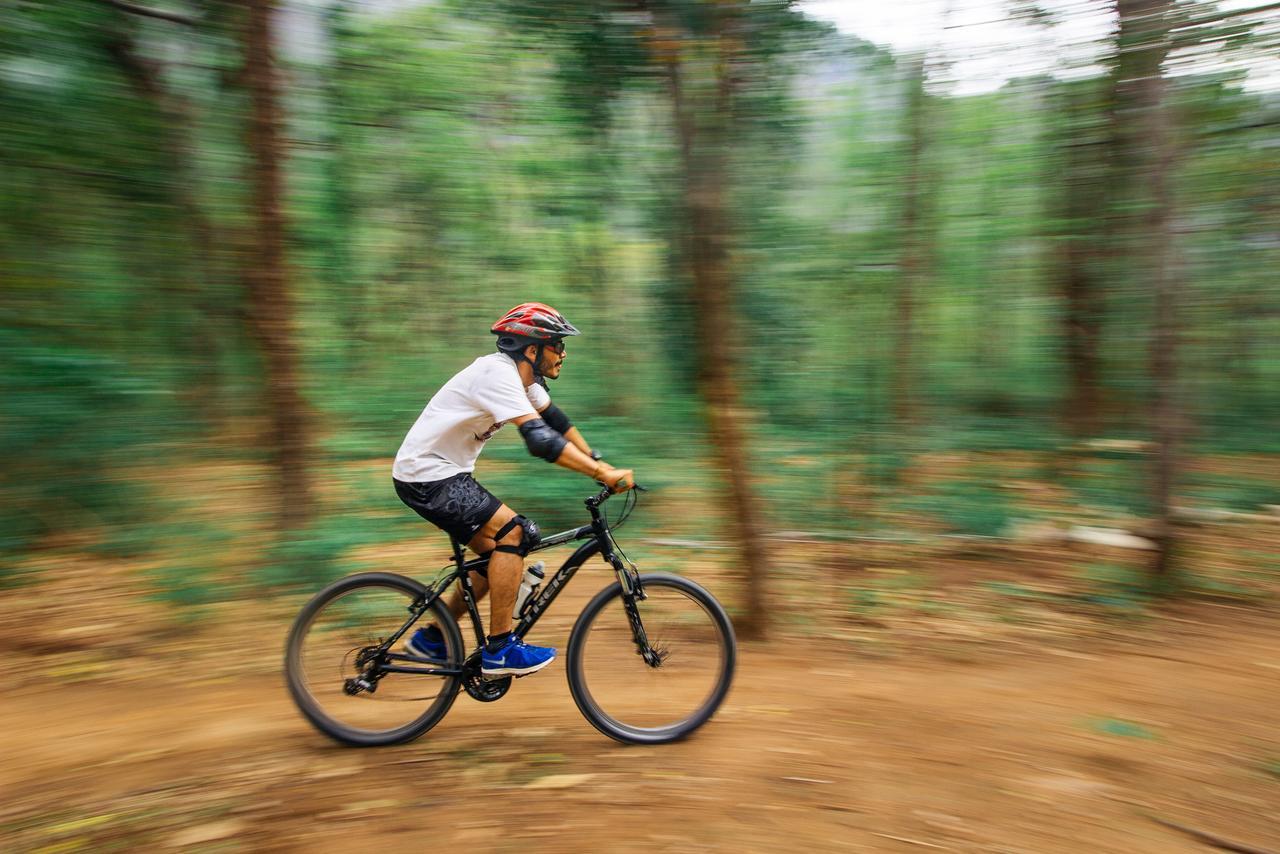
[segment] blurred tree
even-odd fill
[[[582,224],[575,230],[573,279],[588,296],[598,318],[624,316],[625,300],[609,264],[612,213],[618,202],[614,177],[618,164],[610,139],[613,109],[629,79],[634,77],[641,58],[632,27],[615,19],[616,12],[609,4],[570,2],[557,4],[533,4],[534,9],[524,8],[524,19],[534,16],[541,32],[551,34],[562,48],[557,59],[557,79],[572,133],[581,143],[580,178],[572,184]],[[636,391],[630,371],[617,376],[613,390],[605,405],[605,414],[624,417],[636,408]]]
[[[1176,533],[1172,502],[1178,468],[1178,443],[1182,428],[1177,369],[1180,284],[1181,271],[1172,234],[1175,206],[1172,183],[1176,172],[1178,150],[1164,66],[1170,47],[1172,0],[1117,0],[1116,122],[1120,161],[1126,172],[1124,186],[1130,195],[1132,227],[1121,233],[1126,264],[1153,294],[1151,373],[1154,390],[1150,418],[1156,449],[1153,471],[1154,539],[1157,545],[1151,568],[1156,577],[1167,575],[1173,567]]]
[[[357,366],[356,352],[364,333],[364,284],[353,262],[350,245],[355,235],[355,210],[352,187],[357,175],[348,134],[351,112],[347,101],[351,69],[350,46],[354,34],[350,21],[352,11],[348,0],[337,0],[324,12],[324,23],[330,55],[329,65],[322,76],[322,91],[327,114],[324,131],[327,154],[325,161],[325,238],[328,251],[327,268],[330,286],[347,308],[343,314],[341,327],[345,344],[344,367],[349,372]]]
[[[164,64],[144,54],[138,43],[136,21],[130,19],[150,17],[179,25],[188,32],[175,34],[174,40],[189,38],[202,22],[181,15],[121,2],[110,3],[123,12],[104,25],[102,46],[133,89],[154,111],[158,144],[167,173],[163,179],[180,218],[179,225],[186,238],[183,261],[166,276],[167,288],[188,311],[175,317],[168,329],[176,355],[192,372],[180,390],[195,409],[207,415],[219,412],[222,384],[219,377],[225,313],[217,307],[223,276],[214,225],[206,213],[194,133],[196,120],[189,100],[167,83]]]
[[[759,335],[757,319],[740,326],[734,315],[734,279],[730,264],[733,242],[730,200],[730,150],[734,132],[735,98],[752,58],[749,47],[751,21],[745,4],[708,2],[691,4],[651,4],[655,24],[650,45],[654,60],[664,73],[678,142],[681,168],[680,220],[687,229],[686,261],[692,289],[698,363],[698,390],[705,403],[714,462],[725,484],[734,542],[745,574],[746,609],[738,628],[746,638],[761,638],[766,633],[766,589],[769,561],[747,442],[746,413],[741,403],[733,350],[741,335],[751,339]]]
[[[250,159],[248,179],[252,189],[253,215],[256,227],[252,249],[246,259],[245,276],[248,287],[250,319],[263,358],[265,395],[270,422],[266,445],[276,473],[277,519],[282,529],[295,529],[307,523],[313,504],[309,471],[310,426],[302,393],[294,331],[294,312],[286,255],[286,221],[282,205],[284,148],[280,136],[279,84],[273,32],[274,0],[248,0],[243,32],[244,75],[249,94],[250,111],[247,138]]]
[[[435,3],[290,3],[278,78],[261,87],[262,45],[248,49],[247,3],[218,0],[21,0],[0,4],[0,300],[7,400],[0,451],[7,469],[0,537],[25,544],[118,502],[114,482],[139,478],[139,459],[160,468],[165,454],[250,457],[269,444],[281,515],[293,511],[308,437],[303,398],[325,412],[324,448],[354,457],[385,457],[426,394],[481,342],[486,321],[531,290],[597,329],[574,346],[575,373],[601,378],[559,390],[583,418],[656,408],[663,431],[634,418],[607,428],[607,448],[655,471],[706,448],[747,556],[742,572],[762,572],[758,517],[843,528],[866,475],[892,481],[908,462],[894,447],[895,376],[904,412],[937,414],[915,430],[914,447],[963,449],[1053,446],[1038,417],[1051,413],[1081,436],[1105,426],[1136,435],[1174,361],[1166,331],[1186,326],[1176,383],[1201,432],[1183,437],[1221,451],[1271,449],[1280,433],[1280,307],[1267,273],[1280,263],[1276,96],[1217,60],[1253,62],[1276,45],[1277,27],[1256,38],[1269,6],[1223,13],[1186,3],[1158,15],[1173,21],[1160,104],[1168,133],[1186,144],[1166,159],[1154,154],[1140,9],[1127,7],[1113,74],[1066,83],[1027,78],[982,95],[957,95],[931,69],[928,98],[902,85],[902,58],[803,19],[788,2],[692,0],[441,0]],[[1177,239],[1185,265],[1185,311],[1165,323],[1158,293],[1153,254],[1175,225],[1162,197],[1177,198]],[[270,442],[245,440],[235,417],[270,414]],[[913,102],[934,127],[912,155]],[[929,255],[927,300],[911,269]],[[688,428],[702,414],[711,428],[688,444]],[[635,347],[661,349],[662,359],[634,359]],[[92,470],[94,489],[63,475]]]
[[[761,77],[770,52],[778,53],[777,29],[789,21],[784,4],[745,4],[682,0],[621,4],[604,11],[594,4],[566,0],[559,4],[509,4],[516,16],[555,36],[568,52],[560,72],[595,152],[602,148],[610,103],[629,79],[656,75],[664,84],[676,139],[678,160],[668,253],[674,281],[688,281],[688,296],[677,293],[668,308],[691,325],[695,340],[696,387],[705,408],[715,466],[723,480],[745,582],[746,608],[738,629],[747,637],[762,637],[766,628],[765,596],[768,562],[748,451],[746,425],[738,385],[748,363],[736,358],[735,278],[732,272],[734,186],[730,151],[742,130],[739,101],[745,82]],[[594,219],[608,199],[596,193],[588,205]],[[754,323],[742,334],[753,335]]]
[[[1061,297],[1061,331],[1066,360],[1067,388],[1062,407],[1062,420],[1068,433],[1079,438],[1094,434],[1100,423],[1100,340],[1104,324],[1108,194],[1110,141],[1100,107],[1096,80],[1056,83],[1053,88],[1052,156],[1045,161],[1052,173],[1045,178],[1055,184],[1056,203],[1050,222],[1056,250],[1052,258],[1054,282]]]
[[[915,324],[916,304],[926,258],[933,252],[923,211],[923,159],[927,141],[926,132],[928,95],[926,91],[926,56],[922,54],[911,60],[905,113],[906,139],[905,174],[903,178],[901,222],[901,255],[895,300],[892,411],[900,429],[909,429],[916,421],[915,356],[912,345],[916,334]]]

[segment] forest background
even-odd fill
[[[398,442],[436,387],[493,343],[486,329],[509,305],[532,298],[556,305],[581,329],[555,396],[595,446],[657,489],[634,523],[655,547],[733,541],[738,590],[727,595],[746,634],[765,632],[770,540],[791,535],[840,542],[925,544],[956,536],[992,542],[1138,534],[1136,558],[1068,568],[1132,597],[1203,587],[1246,595],[1275,569],[1275,549],[1213,560],[1177,549],[1183,523],[1276,512],[1280,413],[1280,154],[1277,93],[1244,73],[1277,47],[1273,8],[1124,0],[1115,8],[1011,6],[1007,17],[1035,33],[1075,13],[1112,15],[1115,30],[1093,50],[1102,63],[1012,80],[990,94],[956,95],[945,50],[898,55],[818,22],[787,3],[309,3],[273,20],[271,3],[18,2],[0,9],[3,305],[0,541],[6,585],[26,585],[70,552],[141,566],[153,595],[186,608],[318,584],[360,565],[367,546],[438,536],[396,502],[386,474]],[[588,485],[529,458],[513,434],[490,443],[480,477],[547,530],[576,525]]]
[[[1280,838],[1276,596],[1280,593],[1280,20],[1275,3],[1172,1],[950,4],[915,52],[876,45],[806,14],[818,5],[732,0],[7,0],[0,4],[0,506],[0,730],[15,734],[0,772],[0,836],[13,850],[343,850],[420,840],[477,850],[786,850],[1179,851],[1205,840],[1258,846]],[[741,656],[735,687],[717,717],[688,742],[642,751],[610,745],[574,713],[559,678],[526,679],[498,706],[462,702],[427,739],[389,751],[336,750],[298,716],[280,683],[280,646],[301,604],[328,581],[366,567],[430,579],[448,558],[448,542],[395,498],[389,471],[398,444],[436,388],[494,344],[489,325],[524,300],[550,302],[580,328],[553,396],[595,448],[650,488],[617,540],[643,569],[683,572],[712,590],[734,616]],[[548,532],[582,524],[589,481],[533,458],[510,428],[488,442],[477,477]],[[983,53],[1014,68],[1038,44],[1040,69],[975,93],[952,34],[991,24],[1019,44]],[[576,611],[610,576],[595,565],[548,612],[535,640],[562,646]],[[538,820],[500,821],[474,805],[535,788]]]

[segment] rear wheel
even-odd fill
[[[620,584],[615,582],[594,597],[579,617],[569,639],[566,670],[572,695],[581,712],[599,731],[622,742],[645,744],[667,743],[687,736],[713,716],[730,689],[736,658],[736,644],[730,621],[720,604],[705,589],[690,580],[663,572],[640,575],[645,598],[629,604]],[[647,643],[643,649],[636,644],[633,617],[638,617]]]
[[[460,669],[464,658],[463,643],[456,621],[438,599],[392,646],[383,650],[384,642],[409,622],[427,592],[425,586],[409,578],[389,573],[364,573],[341,579],[318,593],[301,611],[287,640],[285,666],[289,690],[296,704],[309,721],[327,735],[344,744],[359,746],[389,745],[409,741],[423,734],[442,719],[453,703],[461,682],[458,677],[384,672],[381,668],[387,664],[426,669]],[[426,662],[404,656],[403,643],[415,629],[432,622],[441,627],[447,652],[442,662]]]

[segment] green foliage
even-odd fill
[[[1149,606],[1157,600],[1169,598],[1187,592],[1190,582],[1185,574],[1175,573],[1163,578],[1156,578],[1138,567],[1109,563],[1096,563],[1086,566],[1081,574],[1082,592],[1076,596],[1081,601],[1117,616],[1128,617],[1144,616]]]
[[[1079,462],[1066,479],[1065,484],[1075,495],[1081,505],[1118,513],[1126,513],[1138,516],[1149,516],[1152,511],[1151,489],[1148,485],[1149,459],[1126,457],[1121,459],[1090,459]]]
[[[352,552],[360,547],[387,543],[423,535],[423,522],[410,512],[381,516],[363,515],[336,515],[324,517],[307,527],[280,538],[255,573],[258,582],[271,587],[295,587],[313,589],[345,575],[368,567],[356,560]],[[413,575],[422,574],[423,568],[413,566],[379,568]]]
[[[190,503],[169,506],[170,517],[163,521],[151,519],[134,524],[115,526],[106,531],[103,539],[94,546],[95,552],[106,556],[120,558],[144,556],[157,553],[188,553],[205,555],[210,560],[216,560],[219,553],[224,552],[234,545],[236,538],[235,532],[227,528],[207,523],[174,520],[174,516],[189,514],[192,509]]]
[[[1012,450],[1046,451],[1058,448],[1062,442],[1062,434],[1057,426],[1037,418],[997,418],[972,416],[949,419],[945,424],[930,425],[922,445],[931,450],[953,450],[976,451]]]
[[[896,486],[900,481],[904,473],[910,466],[912,462],[912,457],[905,453],[889,451],[868,454],[864,462],[865,476],[870,483],[888,486]]]
[[[846,476],[834,455],[818,453],[812,445],[781,433],[762,438],[758,445],[760,493],[771,523],[805,530],[824,529],[848,530],[858,525],[858,520],[849,516],[841,506],[839,498],[842,479]]]
[[[1184,492],[1197,503],[1211,507],[1247,511],[1257,511],[1265,505],[1280,505],[1280,482],[1249,477],[1229,477],[1198,473],[1192,475]]]
[[[0,492],[0,553],[11,553],[30,546],[44,535],[73,523],[122,525],[138,519],[146,511],[146,495],[136,484],[124,482],[113,475],[127,453],[160,431],[138,432],[150,412],[164,411],[154,403],[164,390],[130,373],[121,362],[78,346],[38,342],[33,335],[0,329],[0,349],[7,357],[0,361],[0,395],[6,400],[5,413],[0,422],[0,464],[7,474]]]
[[[1003,534],[1016,514],[1016,509],[1004,491],[984,481],[967,480],[946,482],[931,489],[922,496],[901,501],[897,505],[900,509],[927,515],[943,523],[950,532],[972,536],[995,537]]]
[[[210,567],[187,564],[166,565],[150,575],[155,588],[150,596],[158,601],[183,608],[195,608],[217,602],[225,598],[226,594],[224,587],[211,578]]]
[[[695,382],[698,358],[680,158],[671,93],[656,54],[674,46],[684,63],[682,104],[703,129],[714,78],[715,3],[672,3],[670,45],[626,4],[447,0],[364,11],[344,2],[324,7],[325,44],[287,56],[289,258],[302,381],[318,437],[317,475],[345,461],[389,459],[424,404],[447,378],[493,346],[486,328],[503,309],[529,297],[557,304],[583,329],[554,395],[611,462],[633,466],[648,485],[692,485],[709,443]],[[850,485],[965,535],[1000,536],[1017,509],[991,476],[918,489],[906,475],[918,454],[1054,450],[1064,444],[1063,251],[1106,236],[1111,203],[1069,207],[1072,181],[1094,182],[1108,157],[1108,80],[1029,79],[974,97],[930,85],[921,103],[928,132],[917,169],[904,138],[905,62],[884,49],[806,19],[791,3],[741,4],[741,54],[726,159],[732,289],[734,379],[753,422],[751,457],[771,523],[847,530]],[[262,366],[244,308],[245,243],[253,222],[245,189],[244,112],[233,4],[200,4],[201,20],[174,50],[172,25],[83,0],[0,5],[0,262],[5,280],[0,302],[0,466],[0,554],[14,555],[60,529],[105,528],[101,553],[135,557],[177,542],[187,549],[223,549],[223,541],[168,528],[169,508],[134,484],[137,465],[179,473],[230,445],[238,458],[264,460]],[[1271,98],[1222,75],[1183,74],[1173,88],[1185,154],[1176,178],[1186,264],[1184,392],[1196,416],[1197,448],[1280,452],[1280,314],[1269,273],[1280,265],[1274,200],[1280,193]],[[1147,438],[1149,287],[1098,259],[1101,377],[1108,435]],[[350,512],[288,537],[268,558],[264,579],[303,584],[340,572],[360,545],[422,532],[422,522],[397,505],[386,480],[353,484]],[[478,476],[547,531],[581,525],[587,482],[529,458],[509,430],[492,442]],[[1080,462],[1065,482],[1080,505],[1108,513],[1151,514],[1146,459],[1102,452]],[[894,428],[895,308],[908,248],[919,249],[922,265],[911,379],[921,418],[909,431]],[[1280,502],[1275,485],[1256,477],[1191,480],[1189,498],[1240,510]],[[909,185],[920,191],[919,236],[902,224]],[[207,595],[184,591],[189,567],[172,572],[177,598]],[[641,507],[635,530],[654,523]]]

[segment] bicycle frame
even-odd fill
[[[410,606],[411,617],[397,632],[376,647],[376,651],[383,660],[377,669],[382,673],[403,673],[436,676],[463,676],[486,642],[482,621],[471,581],[471,573],[488,567],[490,555],[465,560],[463,544],[451,538],[455,568],[447,575],[427,588],[426,595]],[[633,597],[644,598],[637,574],[630,571],[615,551],[609,526],[599,506],[613,494],[607,488],[584,502],[591,515],[592,523],[546,537],[529,550],[530,554],[580,539],[587,539],[565,561],[551,578],[544,583],[537,596],[530,599],[511,633],[520,639],[530,630],[584,563],[597,552],[612,566],[624,591],[637,642],[647,653],[648,645],[634,608],[629,607]],[[389,663],[396,661],[419,661],[415,657],[389,651],[448,588],[455,579],[459,580],[461,593],[475,633],[477,649],[468,656],[463,668],[428,668]]]

